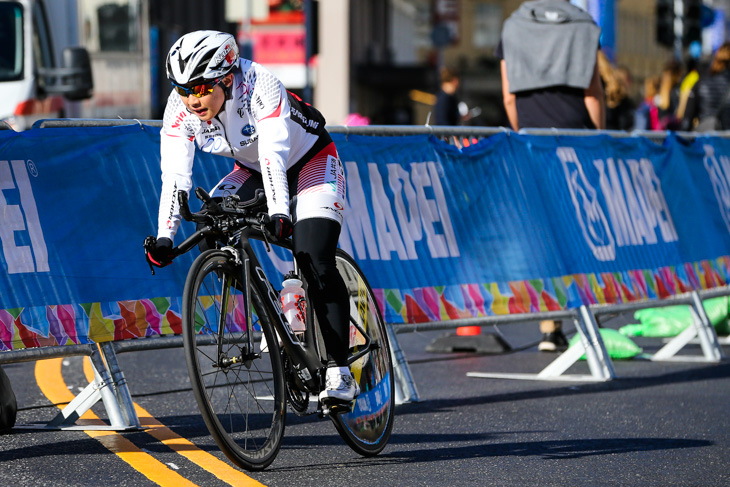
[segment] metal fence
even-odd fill
[[[724,287],[703,291],[697,291],[660,300],[651,300],[613,305],[584,306],[573,310],[492,316],[425,323],[387,325],[392,344],[396,383],[396,402],[418,401],[419,397],[404,354],[398,343],[396,333],[436,330],[451,330],[466,326],[489,326],[551,319],[572,321],[581,337],[580,343],[561,355],[538,374],[506,374],[470,373],[471,377],[486,377],[553,380],[605,381],[617,378],[601,336],[596,316],[654,307],[674,305],[689,305],[693,310],[693,324],[688,330],[671,340],[653,356],[653,360],[688,360],[717,362],[725,358],[720,343],[703,307],[702,300],[713,297],[730,295],[730,288]],[[29,361],[67,356],[87,355],[91,357],[96,369],[102,369],[91,390],[80,394],[77,404],[69,406],[60,413],[60,417],[48,424],[52,427],[73,428],[71,420],[79,416],[96,401],[103,400],[112,420],[111,429],[133,429],[139,426],[123,376],[114,357],[115,353],[182,347],[181,336],[160,336],[100,344],[55,346],[4,352],[0,354],[0,364]],[[460,147],[497,134],[511,131],[502,127],[375,126],[329,126],[328,131],[341,134],[380,136],[431,135]],[[34,128],[106,127],[134,124],[162,127],[161,120],[56,119],[36,121]],[[602,131],[601,133],[620,138],[645,137],[661,145],[667,136],[667,132],[641,131]],[[599,133],[595,130],[529,129],[519,132],[531,135],[590,136]],[[591,375],[570,375],[564,373],[585,353]],[[676,355],[682,348],[697,338],[702,348],[702,356],[689,357]],[[688,140],[693,140],[697,133],[683,132],[675,134]],[[702,134],[730,138],[730,131]],[[107,385],[114,394],[99,394]],[[0,129],[10,129],[1,124]]]

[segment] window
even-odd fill
[[[22,7],[19,3],[11,2],[5,3],[0,3],[0,81],[5,81],[18,80],[23,78],[23,61],[24,57],[23,40],[23,11]]]
[[[110,2],[97,7],[98,32],[99,36],[99,51],[106,51],[133,52],[137,50],[136,36],[136,23],[134,7],[127,2],[114,3]]]
[[[83,26],[82,33],[84,46],[92,52],[139,52],[141,48],[139,25],[141,18],[142,0],[78,0],[78,7]]]
[[[42,2],[34,2],[33,7],[33,18],[34,26],[32,38],[34,61],[35,68],[53,68],[55,64],[54,61],[49,27],[44,7]]]

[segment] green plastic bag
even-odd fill
[[[639,320],[640,324],[629,324],[618,329],[620,333],[627,336],[662,337],[674,337],[691,325],[692,319],[691,307],[687,305],[678,305],[665,307],[643,309],[634,312],[634,318]],[[703,301],[703,305],[710,321],[714,327],[718,335],[730,335],[730,329],[728,307],[728,297],[717,297]]]
[[[642,348],[637,345],[629,338],[621,334],[617,330],[606,328],[600,328],[599,331],[610,359],[629,359],[634,357],[642,352]],[[570,348],[580,342],[580,337],[577,332],[569,341]],[[586,360],[585,354],[581,358],[581,360]]]

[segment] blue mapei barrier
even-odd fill
[[[617,139],[605,134],[587,136],[527,135],[504,132],[460,150],[429,135],[382,137],[333,134],[348,177],[348,210],[340,244],[355,257],[375,289],[388,323],[410,323],[574,309],[597,303],[624,303],[724,285],[728,282],[730,262],[730,143],[719,137],[700,137],[689,144],[670,134],[662,147],[642,137]],[[159,128],[139,124],[116,127],[35,129],[21,133],[0,130],[0,264],[0,350],[14,350],[31,347],[87,343],[180,332],[180,294],[194,251],[152,277],[144,260],[141,240],[155,231],[160,184],[159,157]],[[193,186],[211,187],[232,168],[231,161],[198,151]],[[276,254],[267,271],[276,273],[288,256]],[[185,224],[179,239],[193,231],[193,224]]]

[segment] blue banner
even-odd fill
[[[709,240],[696,238],[698,221],[689,210],[708,213],[698,207],[711,206],[697,198],[692,209],[683,200],[691,176],[686,174],[686,163],[702,156],[694,149],[670,143],[671,151],[644,138],[616,139],[606,135],[587,137],[540,137],[503,133],[461,150],[429,137],[381,138],[376,145],[370,137],[335,138],[347,170],[350,211],[341,244],[369,268],[374,287],[390,287],[395,280],[402,287],[423,287],[437,282],[446,285],[468,282],[498,282],[580,274],[620,272],[632,269],[652,269],[721,256],[725,234]],[[673,214],[686,226],[685,240],[704,248],[705,252],[682,255]],[[666,191],[675,195],[673,213],[668,206]],[[703,226],[714,233],[720,227],[705,221]],[[707,180],[707,173],[693,177]]]
[[[0,286],[0,309],[58,304],[119,301],[155,296],[181,296],[181,284],[194,257],[191,253],[180,258],[180,265],[170,266],[153,278],[144,258],[142,243],[145,236],[157,233],[157,217],[161,180],[159,149],[159,129],[135,126],[108,128],[37,129],[24,132],[0,131],[0,238],[2,242]],[[201,152],[196,155],[194,178],[196,184],[209,189],[231,170],[231,161]],[[189,224],[182,229],[182,237],[192,233],[194,226]]]
[[[689,290],[726,284],[728,277],[730,238],[730,141],[701,136],[691,144],[671,135],[662,146],[643,138],[536,136],[502,133],[460,150],[431,136],[381,137],[333,135],[347,173],[347,210],[340,243],[358,262],[371,283],[388,322],[429,321],[487,315],[563,309],[589,304],[662,297]],[[0,130],[0,340],[4,348],[142,336],[179,330],[179,301],[186,273],[198,251],[191,252],[152,276],[143,256],[142,241],[147,234],[155,234],[160,190],[159,129],[138,125],[112,128],[37,129],[21,133]],[[233,167],[230,160],[199,152],[194,165],[194,185],[210,189]],[[264,259],[269,273],[284,272],[291,257],[279,251]],[[181,242],[195,227],[185,222],[175,241]]]

